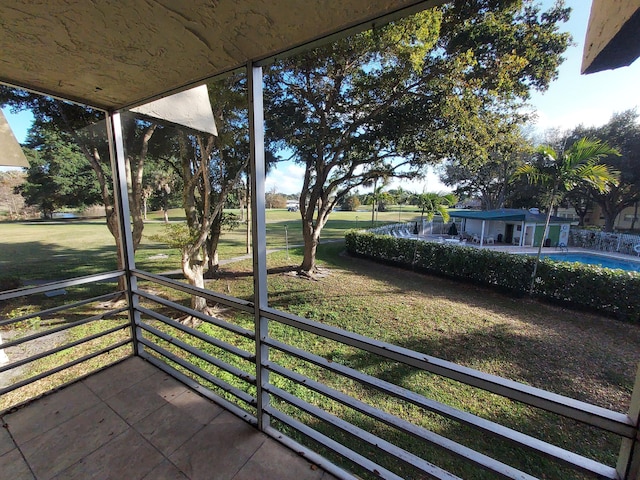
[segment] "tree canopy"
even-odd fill
[[[624,209],[640,201],[640,124],[638,124],[638,113],[634,108],[619,113],[615,113],[607,123],[601,126],[586,128],[582,126],[576,127],[569,135],[566,141],[570,143],[581,136],[587,136],[599,139],[615,147],[620,155],[608,155],[602,159],[602,163],[607,165],[613,170],[619,172],[619,181],[605,192],[590,188],[584,192],[584,198],[591,199],[600,206],[605,220],[604,230],[613,231],[615,219]]]
[[[25,150],[29,163],[25,182],[17,188],[25,198],[27,205],[37,206],[43,215],[47,218],[51,218],[54,212],[64,207],[77,208],[82,208],[101,202],[100,189],[94,173],[90,165],[78,147],[66,139],[65,135],[61,134],[53,124],[36,121],[29,131],[25,146]]]
[[[532,89],[545,89],[556,73],[570,37],[558,31],[558,23],[567,19],[569,11],[561,2],[545,13],[531,1],[482,0],[475,2],[457,2],[421,13],[388,26],[354,36],[277,63],[268,71],[266,80],[267,138],[281,149],[281,156],[305,165],[305,173],[300,199],[300,210],[305,248],[301,271],[312,272],[315,265],[315,251],[320,233],[333,207],[352,190],[376,178],[419,176],[425,164],[465,154],[469,159],[484,155],[495,136],[494,123],[481,120],[519,106]]]

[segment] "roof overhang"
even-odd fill
[[[214,76],[226,74],[253,62],[258,64],[350,34],[380,25],[430,7],[442,4],[445,0],[333,0],[311,1],[271,0],[180,0],[109,2],[50,0],[45,2],[29,0],[20,2],[3,2],[0,6],[0,81],[9,84],[107,110],[115,110],[140,105],[169,94],[184,90]]]
[[[510,209],[499,209],[497,210],[461,210],[449,212],[450,217],[489,221],[527,222],[528,223],[545,223],[546,219],[546,214],[532,213],[526,210]],[[550,219],[551,223],[571,223],[573,220],[552,216]]]
[[[640,54],[640,0],[593,0],[583,55],[582,73],[594,73],[599,71],[627,66],[634,62]]]

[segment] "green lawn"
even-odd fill
[[[48,221],[6,222],[0,223],[0,279],[17,277],[23,281],[58,280],[116,268],[116,258],[115,243],[103,220],[76,220],[72,221]],[[180,268],[180,256],[177,250],[168,248],[163,243],[151,239],[165,230],[160,213],[156,212],[149,216],[149,221],[145,226],[142,242],[136,254],[136,263],[139,268],[158,273]],[[287,242],[291,246],[302,245],[300,215],[296,212],[289,212],[284,209],[267,210],[267,248],[286,248]],[[333,212],[322,233],[322,240],[342,239],[346,229],[358,227],[369,227],[371,223],[371,212]],[[220,259],[226,259],[246,254],[246,223],[233,230],[224,232],[220,250]],[[399,212],[380,212],[376,225],[397,221]],[[180,210],[171,210],[170,222],[185,221]],[[418,213],[406,209],[401,217],[404,222],[414,219]],[[240,213],[231,209],[231,213]]]
[[[623,412],[627,410],[640,353],[640,327],[591,314],[572,311],[520,298],[516,299],[486,289],[345,256],[341,243],[326,243],[320,246],[317,259],[330,274],[316,282],[286,274],[284,267],[299,264],[302,249],[294,248],[269,255],[268,266],[280,272],[268,275],[269,303],[274,307],[404,347]],[[271,322],[270,336],[430,397],[613,465],[620,445],[615,437],[598,433],[577,424],[476,389],[373,356],[334,342]],[[3,275],[9,272],[28,278],[63,278],[65,274],[87,273],[114,261],[110,235],[98,221],[50,225],[18,223],[3,224],[0,254]],[[271,359],[354,397],[544,478],[584,478],[544,459],[514,448],[454,423],[275,351]],[[465,478],[491,478],[422,444],[274,374],[273,383],[331,412],[460,474]],[[223,266],[220,278],[207,282],[210,289],[243,298],[252,298],[251,261],[244,261]],[[137,255],[139,267],[158,272],[177,267],[177,254],[145,237],[162,229],[162,223],[148,223],[143,244]],[[273,248],[283,247],[286,224],[291,245],[299,243],[299,214],[277,210],[267,212],[267,246]],[[321,239],[341,239],[344,231],[370,218],[370,212],[334,212]],[[285,404],[277,403],[280,408],[358,450],[362,442],[338,433]],[[245,253],[244,230],[225,233],[220,258],[228,258]],[[219,329],[204,325],[200,329],[251,351],[251,343]],[[2,319],[17,309],[48,308],[56,299],[40,299],[40,305],[19,305],[12,301],[0,307]],[[418,477],[410,469],[387,463],[380,452],[365,450],[361,453],[371,454],[406,477]],[[209,347],[209,350],[250,373],[251,365]],[[220,312],[228,320],[252,329],[250,317]],[[397,221],[397,212],[380,214],[380,221]],[[221,372],[220,377],[241,387],[243,382]],[[182,335],[184,339],[205,349],[199,340]],[[158,288],[155,293],[178,296]],[[167,326],[170,333],[182,336]],[[160,254],[169,258],[152,258]]]
[[[275,307],[325,323],[487,372],[619,411],[627,411],[637,365],[640,360],[640,327],[586,313],[574,312],[524,299],[515,299],[487,289],[408,271],[342,255],[342,245],[326,244],[319,249],[320,263],[329,269],[330,275],[318,282],[304,280],[285,274],[270,275],[268,280],[270,304]],[[492,420],[614,466],[620,444],[616,438],[492,394],[407,367],[310,334],[306,334],[272,322],[269,329],[272,337],[420,393],[428,397]],[[519,450],[450,421],[328,373],[306,363],[274,352],[273,359],[345,393],[544,478],[585,478],[533,454]],[[435,451],[299,386],[273,375],[274,383],[335,414],[398,443],[408,450],[440,462],[464,478],[493,478],[472,469],[461,468],[460,462]],[[212,289],[247,298],[251,297],[251,279],[241,274],[251,269],[248,263],[230,265],[226,276],[210,283]],[[296,264],[301,258],[299,250],[291,252],[288,261],[282,252],[269,257],[269,267]],[[213,334],[245,348],[245,342],[214,328]],[[359,448],[360,442],[328,431],[354,448]],[[283,405],[287,413],[316,424],[313,420]],[[251,329],[250,319],[234,319],[241,325]],[[227,358],[241,368],[248,369],[249,365]]]

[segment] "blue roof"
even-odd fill
[[[544,223],[546,220],[546,214],[538,213],[533,213],[527,210],[521,209],[497,209],[495,210],[478,211],[474,210],[457,210],[449,212],[450,217],[474,219],[489,221],[511,221],[531,223]],[[550,223],[571,223],[572,219],[551,216]]]

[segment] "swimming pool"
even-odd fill
[[[548,258],[556,261],[573,262],[577,262],[585,264],[595,265],[607,268],[616,269],[623,269],[623,270],[640,272],[640,261],[628,260],[587,253],[551,253],[549,254],[543,254],[541,258]]]

